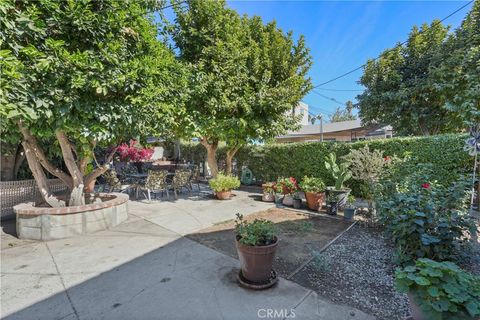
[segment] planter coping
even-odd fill
[[[111,207],[119,205],[124,203],[128,201],[130,197],[126,194],[120,193],[97,193],[96,196],[114,197],[114,198],[100,203],[96,203],[88,204],[80,206],[62,207],[53,208],[51,207],[35,207],[33,202],[24,203],[17,205],[13,208],[16,214],[25,215],[37,216],[42,215],[62,215],[73,214],[82,212],[93,211]]]

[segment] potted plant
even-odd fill
[[[325,197],[325,184],[321,178],[305,176],[301,182],[300,185],[301,190],[305,193],[305,196],[308,208],[312,210],[318,211],[319,208],[321,208]]]
[[[293,204],[293,195],[296,191],[297,193],[298,187],[297,181],[294,177],[291,177],[287,178],[279,178],[277,181],[277,186],[279,183],[282,187],[282,191],[284,196],[283,199],[282,203],[286,206],[292,206]]]
[[[327,193],[326,200],[326,204],[327,214],[332,215],[337,215],[338,208],[338,204],[337,195],[336,195],[332,193]]]
[[[219,173],[216,177],[210,180],[209,181],[210,188],[214,191],[217,198],[221,200],[225,200],[230,198],[232,189],[237,189],[240,185],[240,181],[237,177],[223,174]]]
[[[275,203],[277,204],[281,204],[283,199],[283,186],[280,184],[276,184],[278,183],[274,182],[274,186],[273,187],[274,191],[274,195]]]
[[[275,189],[274,191],[275,184],[272,182],[267,182],[269,183],[262,184],[263,195],[262,196],[262,201],[267,202],[273,202],[275,201],[275,197],[274,195]]]
[[[300,196],[299,192],[295,192],[293,195],[293,207],[296,209],[300,209],[302,205],[302,200]]]
[[[256,219],[250,222],[243,220],[243,215],[237,214],[237,218],[235,222],[236,246],[241,266],[241,275],[247,280],[255,284],[264,284],[270,281],[272,273],[272,267],[275,254],[277,248],[278,240],[273,222],[262,219]]]
[[[348,169],[348,163],[341,163],[339,166],[336,162],[336,157],[334,153],[330,153],[325,159],[325,165],[326,169],[330,172],[332,176],[335,181],[335,186],[327,187],[326,192],[333,195],[337,198],[338,209],[343,210],[346,204],[346,200],[351,190],[344,187],[344,183],[352,177],[351,173]]]
[[[401,269],[397,269],[395,273],[395,286],[400,292],[407,293],[409,298],[414,320],[445,319],[477,319],[480,315],[480,277],[472,275],[459,268],[456,264],[447,261],[443,262],[439,262],[424,258],[420,258],[414,264]]]
[[[351,220],[355,214],[356,209],[355,205],[356,199],[353,195],[349,195],[347,199],[347,204],[344,210],[344,219],[349,220]]]
[[[154,152],[154,148],[143,148],[137,140],[131,139],[128,144],[124,143],[116,147],[116,151],[119,153],[121,161],[126,161],[131,162],[136,166],[138,173],[143,173],[143,162],[147,160],[151,159]]]

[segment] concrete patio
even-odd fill
[[[238,211],[245,215],[270,208],[273,204],[256,201],[257,194],[245,191],[236,191],[233,200],[221,201],[212,199],[209,191],[205,189],[191,196],[183,196],[176,200],[129,201],[129,219],[115,228],[79,237],[45,242],[26,241],[17,239],[11,234],[15,224],[3,222],[1,263],[1,316],[6,319],[221,319],[322,319],[326,320],[369,319],[374,318],[351,307],[336,305],[318,298],[316,293],[288,280],[281,279],[276,287],[266,291],[254,292],[243,289],[236,284],[235,277],[239,264],[237,260],[185,238],[187,234],[198,231],[222,221],[233,219]]]

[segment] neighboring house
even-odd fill
[[[344,141],[346,142],[362,140],[388,138],[392,137],[392,126],[362,126],[360,119],[354,120],[331,123],[315,124],[309,124],[308,119],[308,105],[302,102],[294,109],[294,114],[302,114],[304,115],[301,120],[302,127],[297,131],[289,133],[285,135],[276,137],[276,141],[280,143],[300,142],[311,141]]]
[[[303,102],[300,101],[298,105],[290,112],[287,113],[287,115],[292,115],[296,116],[300,115],[301,116],[299,121],[301,125],[307,125],[309,124],[308,109],[308,105]]]

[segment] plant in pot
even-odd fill
[[[221,200],[225,200],[230,198],[232,189],[237,189],[240,185],[240,180],[236,176],[226,175],[220,173],[214,178],[209,180],[209,184],[211,189],[215,192],[216,197]]]
[[[283,199],[283,187],[282,185],[275,182],[273,187],[274,191],[274,195],[275,203],[277,204],[281,204]]]
[[[353,195],[349,195],[347,199],[347,204],[344,210],[344,219],[349,220],[351,220],[355,214],[356,209],[355,205],[356,199]]]
[[[326,204],[327,214],[332,215],[337,215],[338,207],[338,199],[336,194],[331,193],[327,193],[326,198]]]
[[[281,178],[277,180],[277,186],[279,183],[282,187],[282,191],[284,196],[282,202],[285,206],[293,206],[293,194],[298,191],[298,185],[297,181],[294,177],[291,177],[287,178]]]
[[[336,164],[336,156],[334,153],[330,153],[325,159],[325,166],[332,176],[335,181],[335,186],[331,186],[326,188],[327,197],[331,194],[337,198],[338,209],[343,210],[346,204],[346,200],[351,190],[345,187],[344,183],[349,180],[352,176],[351,172],[348,169],[348,164],[346,163]]]
[[[115,148],[119,154],[121,162],[122,161],[132,162],[136,166],[139,173],[143,173],[143,161],[151,159],[154,152],[154,148],[143,148],[137,140],[131,139],[128,144],[124,143]]]
[[[325,184],[321,178],[305,176],[301,182],[300,185],[301,190],[305,193],[306,202],[309,209],[317,211],[322,207],[325,196]]]
[[[236,246],[241,266],[241,278],[245,279],[252,284],[263,285],[270,283],[272,280],[272,275],[273,271],[272,267],[278,242],[276,231],[274,224],[270,221],[262,219],[256,219],[250,222],[245,221],[242,215],[238,214],[235,223]]]
[[[262,184],[263,195],[262,196],[262,201],[267,202],[274,202],[275,200],[275,195],[274,197],[275,189],[275,183],[271,182],[267,182],[269,183]]]
[[[302,205],[302,200],[299,192],[295,192],[293,195],[293,207],[296,209],[300,209]]]
[[[439,262],[424,258],[416,260],[415,265],[406,266],[404,269],[397,269],[395,273],[395,285],[398,291],[408,294],[412,311],[413,320],[448,319],[477,319],[480,315],[480,277],[472,275],[464,271],[452,262],[447,261]]]

